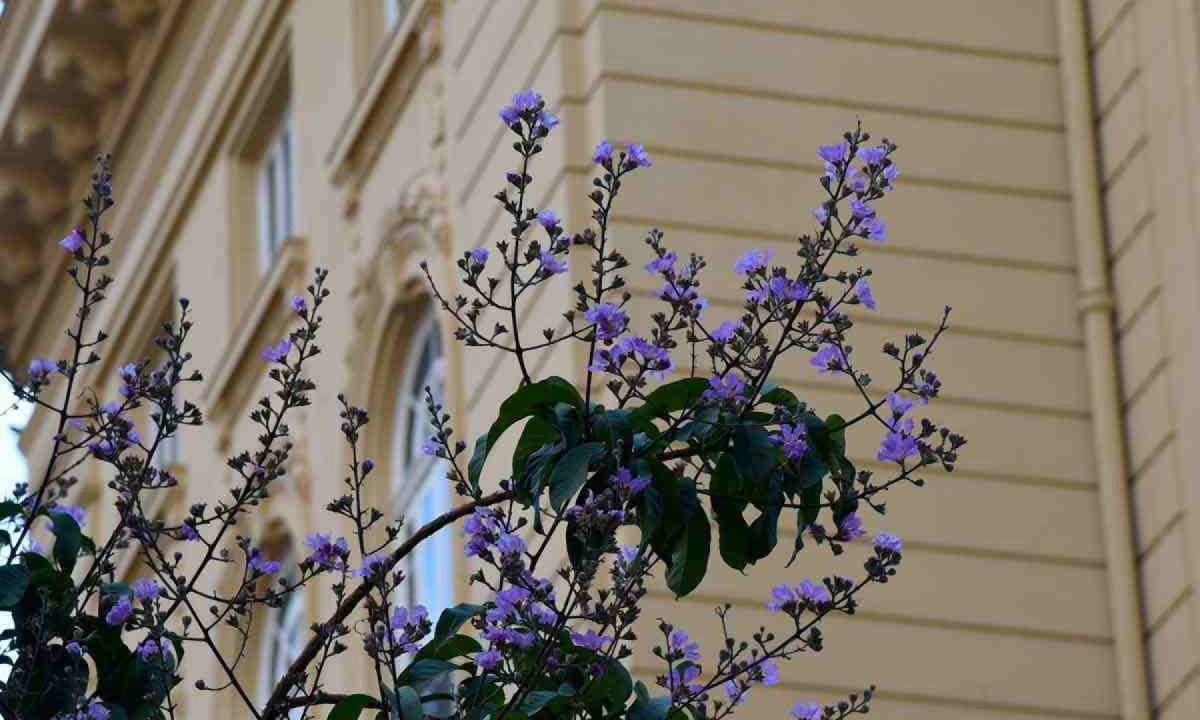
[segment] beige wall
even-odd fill
[[[661,226],[673,247],[706,255],[715,315],[736,313],[739,294],[726,269],[752,244],[785,252],[818,199],[816,148],[861,119],[868,130],[900,144],[901,188],[881,205],[894,240],[867,252],[882,310],[860,319],[857,344],[863,351],[914,328],[929,332],[944,303],[955,306],[955,321],[935,364],[947,391],[931,413],[971,438],[957,472],[891,493],[888,516],[870,523],[902,534],[909,549],[898,581],[869,595],[858,617],[829,624],[825,653],[790,664],[784,683],[753,698],[751,708],[781,717],[796,697],[834,697],[872,681],[881,687],[876,712],[886,718],[1011,720],[1117,718],[1120,705],[1089,396],[1081,331],[1055,1],[921,0],[852,3],[694,0],[470,0],[415,3],[404,32],[365,50],[364,0],[189,3],[169,18],[175,27],[148,75],[142,113],[117,140],[119,283],[133,292],[110,303],[104,320],[122,328],[156,287],[196,301],[196,360],[213,387],[197,395],[212,423],[183,437],[182,471],[195,497],[212,497],[229,477],[220,456],[252,442],[253,430],[241,419],[258,388],[238,377],[285,327],[278,307],[317,264],[330,267],[333,292],[315,374],[325,389],[296,423],[295,476],[267,510],[300,539],[337,489],[346,457],[334,424],[336,390],[373,405],[380,423],[368,442],[384,463],[391,365],[420,287],[415,260],[450,256],[503,235],[503,218],[492,196],[513,159],[495,111],[517,89],[539,89],[565,122],[535,167],[534,204],[557,207],[571,228],[588,221],[589,149],[601,138],[644,140],[656,164],[631,180],[617,210],[616,235],[637,269],[647,228]],[[1193,581],[1200,569],[1200,510],[1185,465],[1200,405],[1183,359],[1195,332],[1190,165],[1179,153],[1194,133],[1195,17],[1167,0],[1094,1],[1089,4],[1103,185],[1153,703],[1165,719],[1200,715]],[[297,138],[298,235],[287,267],[261,280],[240,265],[248,220],[237,180],[239,156],[273,66],[286,59]],[[761,606],[769,585],[833,569],[829,557],[811,550],[790,570],[774,559],[742,579],[714,562],[703,592],[677,604],[656,591],[645,616],[669,616],[711,642],[711,607],[729,600],[747,631],[768,620]],[[480,433],[514,379],[512,368],[480,353],[452,350],[449,402],[461,434]],[[818,378],[800,363],[781,374],[823,411],[849,407],[856,400],[844,383]],[[54,293],[44,292],[21,350],[48,352],[53,343]],[[537,296],[527,323],[530,330],[557,324],[568,298],[564,285]],[[565,352],[537,359],[538,372],[577,375],[581,356]],[[23,442],[36,460],[48,434],[37,417]],[[638,307],[648,307],[651,284],[636,270],[629,273]],[[862,436],[854,460],[870,468],[876,438]],[[124,358],[142,340],[118,333],[114,356]],[[204,697],[191,713],[237,707]],[[328,611],[329,599],[314,593],[308,605]],[[641,652],[634,669],[656,669]]]

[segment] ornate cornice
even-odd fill
[[[93,154],[103,141],[111,144],[126,118],[121,109],[134,98],[140,85],[138,74],[150,71],[145,48],[156,47],[175,14],[177,0],[12,0],[0,24],[0,213],[5,226],[0,235],[0,296],[7,300],[0,308],[0,347],[10,342],[23,301],[36,287],[41,270],[50,263],[45,254],[52,244],[45,241],[77,219],[70,214],[79,206],[72,194],[72,185],[89,172]]]

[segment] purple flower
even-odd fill
[[[790,280],[784,275],[773,275],[767,283],[764,289],[747,292],[747,300],[756,304],[760,303],[768,297],[782,302],[807,300],[811,295],[811,287],[799,280]]]
[[[868,165],[876,165],[880,164],[887,154],[887,149],[885,145],[871,146],[864,146],[858,148],[856,155],[857,158]]]
[[[540,270],[547,276],[557,275],[567,271],[567,264],[550,250],[542,250],[539,255],[539,260],[541,264]]]
[[[157,656],[166,654],[160,643],[153,638],[147,638],[138,645],[135,651],[139,658],[145,661],[148,661]]]
[[[107,459],[113,457],[116,452],[116,447],[112,441],[106,439],[97,441],[88,444],[89,451],[96,457],[102,459]]]
[[[140,579],[131,584],[136,599],[143,601],[152,600],[158,597],[161,592],[161,588],[157,581],[151,578]]]
[[[542,97],[537,93],[531,90],[527,90],[516,94],[512,98],[511,104],[502,108],[499,115],[506,125],[510,126],[516,123],[520,118],[524,114],[537,109],[542,105]]]
[[[579,647],[598,652],[608,643],[612,641],[611,637],[597,633],[594,629],[589,628],[585,633],[571,632],[570,637],[574,644]]]
[[[369,578],[375,575],[387,562],[387,557],[379,553],[364,556],[361,568],[356,573],[356,575],[363,578]]]
[[[728,700],[731,705],[740,705],[744,701],[745,697],[749,690],[749,685],[744,681],[740,679],[736,680],[730,679],[723,684],[723,690],[726,695]]]
[[[852,512],[844,517],[838,525],[837,540],[848,541],[854,540],[866,534],[861,519],[857,514]]]
[[[594,323],[596,327],[596,338],[602,341],[611,341],[625,331],[628,323],[628,317],[620,308],[610,303],[605,302],[593,306],[585,312],[585,316],[588,321]]]
[[[746,382],[741,376],[734,372],[730,372],[723,376],[713,375],[708,379],[709,386],[704,392],[701,399],[706,402],[737,402],[744,399]]]
[[[832,599],[829,590],[822,584],[818,584],[806,579],[799,584],[796,589],[796,595],[798,599],[805,602],[814,607],[829,603]]]
[[[86,710],[87,716],[87,720],[109,720],[110,712],[106,706],[100,702],[94,700],[89,702]]]
[[[108,625],[116,627],[123,625],[133,611],[133,606],[129,597],[125,595],[121,595],[111,606],[105,615],[105,621]]]
[[[876,216],[875,210],[867,203],[857,198],[850,199],[850,207],[853,219],[862,220]]]
[[[771,599],[767,602],[766,607],[769,611],[776,612],[782,610],[796,602],[795,594],[790,586],[786,584],[778,584],[773,587],[771,591]]]
[[[627,566],[633,563],[638,556],[638,548],[633,546],[621,546],[618,548],[617,555],[620,563]]]
[[[141,443],[141,438],[140,434],[137,430],[136,427],[130,426],[126,433],[126,441],[133,446]]]
[[[638,143],[633,143],[628,146],[627,162],[631,167],[650,167],[652,163],[643,145]]]
[[[475,653],[474,660],[479,668],[485,671],[490,671],[499,665],[502,660],[502,655],[498,650],[492,649]]]
[[[667,677],[667,685],[674,700],[682,700],[693,694],[700,692],[703,686],[699,681],[701,670],[699,666],[688,663],[675,666]]]
[[[335,541],[330,533],[313,533],[306,536],[305,542],[310,551],[306,560],[316,567],[327,570],[340,570],[345,568],[345,559],[349,553],[348,542],[342,537],[338,537]]]
[[[249,560],[249,566],[259,574],[268,575],[273,574],[279,571],[281,567],[281,563],[276,560],[271,560],[265,557],[259,548],[254,548],[251,553]]]
[[[793,706],[791,710],[791,716],[797,720],[820,720],[823,712],[823,707],[818,703],[803,701],[797,701]]]
[[[592,159],[594,163],[602,165],[610,162],[614,151],[613,145],[607,140],[602,140],[596,145]]]
[[[837,143],[819,146],[818,150],[818,154],[825,162],[833,164],[839,163],[845,160],[849,152],[849,145],[843,141]]]
[[[543,109],[538,115],[538,122],[547,132],[558,126],[560,122],[559,118],[551,112]]]
[[[866,277],[862,277],[854,284],[854,293],[862,304],[870,310],[877,310],[877,304],[868,280]]]
[[[940,390],[941,382],[936,373],[930,370],[921,369],[920,373],[920,377],[914,381],[914,390],[920,398],[923,404],[927,404],[929,400],[937,396]]]
[[[668,637],[668,645],[669,655],[672,660],[686,660],[694,663],[700,661],[700,648],[698,642],[691,640],[687,631],[681,628],[677,628],[672,630]]]
[[[773,256],[773,250],[751,249],[742,255],[734,264],[734,272],[740,275],[749,275],[755,272],[763,270],[767,267]]]
[[[894,162],[889,164],[883,169],[882,174],[885,187],[891,187],[898,177],[898,168]]]
[[[543,209],[537,213],[536,218],[540,225],[547,230],[553,230],[559,227],[560,223],[560,218],[553,210],[547,209]]]
[[[78,526],[82,528],[86,525],[87,519],[86,510],[80,506],[59,504],[53,510],[66,514],[73,519]]]
[[[887,241],[887,234],[886,225],[883,220],[877,217],[870,217],[862,222],[859,229],[867,238],[873,241],[881,243]]]
[[[780,425],[777,432],[770,435],[771,442],[782,449],[787,458],[791,460],[799,460],[807,450],[807,427],[803,424],[784,424]]]
[[[435,437],[430,437],[423,440],[421,446],[421,452],[427,456],[436,457],[442,452],[442,445]]]
[[[846,359],[841,349],[835,345],[829,344],[825,344],[820,347],[810,360],[810,364],[814,367],[821,373],[836,371],[845,371],[847,367]]]
[[[617,472],[614,479],[615,483],[620,487],[626,489],[631,494],[637,494],[643,491],[651,483],[651,478],[647,476],[634,476],[631,470],[625,467],[620,467]]]
[[[286,359],[292,348],[292,344],[290,338],[284,338],[277,343],[268,347],[262,354],[262,357],[269,362],[282,363]]]
[[[669,251],[655,258],[645,265],[645,269],[649,272],[657,274],[662,274],[667,272],[673,270],[678,258],[676,252]]]
[[[427,609],[422,605],[416,605],[411,608],[400,606],[395,607],[389,620],[392,642],[400,652],[411,652],[417,650],[419,641],[431,630]]]
[[[65,644],[65,650],[70,654],[78,656],[82,656],[83,650],[80,644],[77,641],[73,640]]]
[[[816,219],[819,224],[824,225],[827,221],[829,217],[829,209],[824,203],[812,209],[811,214]]]
[[[116,418],[120,413],[122,405],[114,401],[110,401],[99,408],[104,414],[111,418]]]
[[[296,295],[291,299],[290,304],[291,309],[298,315],[304,315],[307,311],[307,305],[305,297],[301,295]]]
[[[756,674],[760,676],[759,678],[762,683],[767,686],[771,686],[777,684],[780,678],[778,665],[774,661],[768,660],[763,660],[756,669]]]
[[[901,538],[889,533],[881,532],[876,537],[874,541],[874,547],[878,550],[893,553],[900,553],[903,545]]]
[[[200,536],[195,526],[186,522],[179,527],[179,535],[181,539],[189,542],[200,541]]]
[[[909,412],[915,406],[915,401],[911,398],[893,392],[888,394],[885,399],[894,418],[900,418]]]
[[[60,240],[58,244],[64,249],[72,253],[78,252],[87,241],[83,233],[79,228],[75,228],[67,235]]]
[[[919,447],[916,439],[912,436],[913,422],[909,417],[893,424],[893,430],[885,435],[877,451],[877,460],[884,462],[888,461],[897,462],[902,462],[908,458],[919,455]]]
[[[488,261],[490,254],[489,248],[483,247],[479,247],[469,251],[468,256],[472,264],[477,265],[484,265]]]
[[[710,333],[714,341],[725,343],[730,342],[735,336],[737,332],[743,328],[742,321],[725,321]]]
[[[846,178],[846,184],[852,190],[857,193],[865,193],[869,185],[869,179],[866,174],[856,169],[851,169]]]
[[[524,542],[520,536],[510,533],[504,533],[498,539],[496,543],[497,548],[502,554],[509,555],[515,555],[524,552],[526,547]]]
[[[56,363],[47,359],[41,358],[34,358],[29,365],[29,374],[32,381],[37,382],[43,381],[47,375],[57,371],[58,367]]]

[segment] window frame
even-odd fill
[[[294,590],[287,595],[282,606],[265,608],[266,618],[260,635],[261,641],[258,656],[258,684],[260,704],[265,704],[278,680],[284,675],[305,644],[307,635],[307,605],[303,587]],[[294,559],[290,552],[281,561],[282,566],[289,569],[285,577],[289,586],[296,581]],[[289,720],[300,720],[303,708],[293,708],[288,714]]]
[[[296,206],[296,178],[292,116],[290,105],[285,105],[282,111],[281,119],[263,153],[257,169],[256,190],[257,239],[260,274],[268,272],[279,255],[284,243],[295,234]]]
[[[393,466],[391,481],[391,509],[394,517],[405,516],[404,536],[408,535],[452,506],[450,487],[445,478],[446,460],[427,456],[420,452],[420,445],[429,426],[425,420],[424,386],[430,385],[438,399],[443,394],[445,354],[439,326],[430,303],[417,306],[422,319],[410,335],[396,396],[391,443]],[[426,540],[402,565],[407,578],[401,585],[397,601],[406,606],[424,604],[434,619],[444,609],[453,605],[455,592],[451,561],[422,563],[422,558],[445,556],[448,561],[453,556],[452,535],[444,529]]]

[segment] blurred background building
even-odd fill
[[[535,167],[535,204],[556,208],[572,230],[589,221],[590,150],[600,138],[644,141],[656,164],[633,178],[617,209],[617,236],[632,259],[644,260],[643,234],[657,225],[676,248],[706,254],[714,313],[736,314],[740,292],[724,271],[750,245],[786,251],[819,198],[817,146],[861,121],[900,144],[901,188],[882,205],[893,240],[869,251],[882,310],[861,320],[857,344],[863,351],[914,328],[928,331],[946,302],[957,318],[935,365],[947,389],[935,412],[972,440],[958,472],[890,493],[888,517],[868,520],[907,539],[904,567],[896,583],[871,594],[858,617],[828,624],[826,652],[791,663],[780,686],[759,691],[750,709],[782,718],[795,697],[829,697],[879,683],[877,714],[890,720],[1084,720],[1200,717],[1200,490],[1186,463],[1200,443],[1200,387],[1187,363],[1200,339],[1200,243],[1196,232],[1200,150],[1200,13],[1194,0],[753,0],[10,0],[0,20],[0,339],[14,368],[37,356],[62,357],[70,300],[58,238],[77,222],[94,152],[114,153],[118,208],[111,214],[117,286],[96,320],[114,336],[92,379],[101,398],[114,395],[117,363],[149,355],[154,329],[182,296],[195,303],[194,355],[207,380],[195,397],[209,420],[160,454],[185,486],[161,511],[175,517],[191,498],[216,498],[232,479],[221,458],[254,442],[246,412],[264,389],[259,351],[287,330],[286,301],[320,264],[332,270],[316,402],[295,420],[292,471],[249,534],[269,538],[277,555],[297,558],[304,533],[329,526],[322,506],[337,492],[347,456],[337,431],[335,392],[372,407],[370,454],[377,459],[380,502],[423,518],[453,502],[436,466],[420,461],[419,387],[441,384],[460,433],[480,433],[515,380],[510,367],[456,346],[430,307],[417,263],[428,256],[445,284],[461,251],[504,237],[503,216],[492,197],[514,159],[496,111],[518,89],[537,88],[564,122]],[[769,620],[762,608],[768,586],[835,567],[823,552],[806,552],[791,570],[778,559],[742,578],[712,562],[710,584],[678,604],[659,588],[645,614],[672,618],[715,647],[711,607],[731,601],[746,632]],[[243,667],[256,688],[285,666],[310,621],[331,609],[328,596],[313,592],[262,619]],[[436,607],[471,594],[455,537],[449,534],[410,567],[413,598]],[[853,404],[852,390],[797,363],[784,378],[825,411]],[[553,325],[568,302],[566,283],[537,297],[529,325]],[[35,478],[52,432],[35,413],[21,440]],[[243,715],[231,697],[200,696],[185,707],[186,716]],[[579,373],[580,355],[539,357],[537,373]],[[102,507],[103,478],[84,477],[79,501]],[[649,279],[629,272],[638,305],[651,302]],[[875,437],[856,440],[860,464],[871,466]],[[363,674],[347,659],[337,673],[349,687]],[[633,665],[653,672],[646,650]]]

